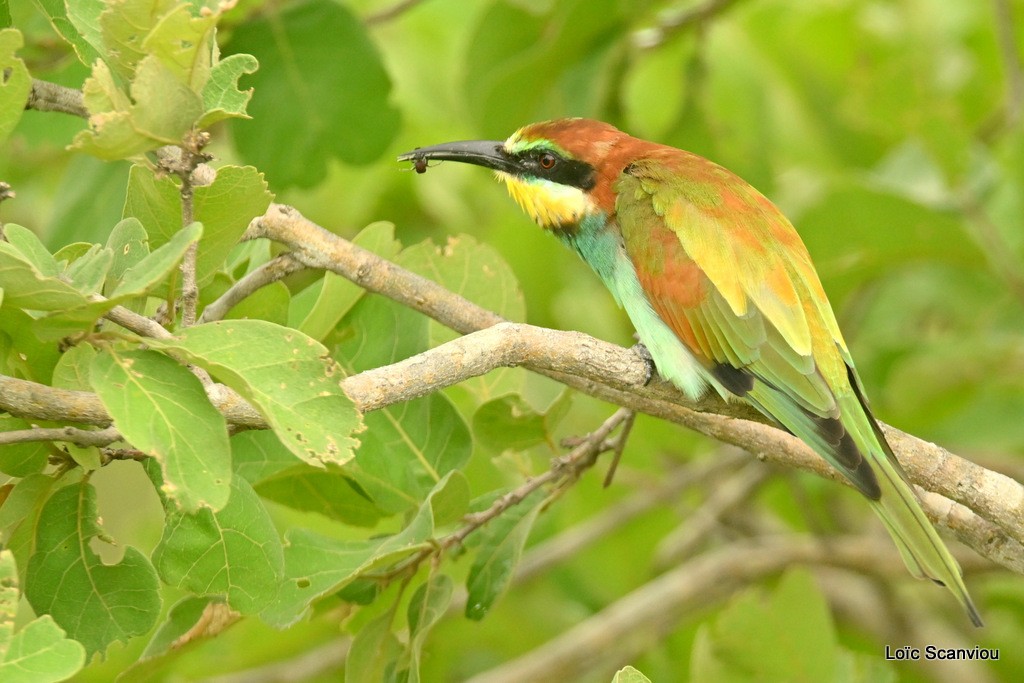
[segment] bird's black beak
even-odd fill
[[[425,168],[425,162],[432,160],[461,162],[482,166],[493,170],[514,173],[519,169],[516,160],[506,152],[502,141],[459,141],[414,149],[398,156],[398,162],[410,161],[416,164],[416,170],[422,173]]]

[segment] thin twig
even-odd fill
[[[192,131],[184,138],[176,161],[173,152],[160,157],[161,168],[179,177],[181,184],[179,190],[181,205],[182,229],[195,222],[194,209],[194,189],[195,183],[193,174],[200,165],[210,160],[210,156],[202,151],[210,141],[210,134],[203,131]],[[186,251],[181,265],[182,279],[181,302],[182,306],[182,327],[189,327],[195,324],[199,294],[196,269],[196,262],[198,251],[198,243],[191,243]]]
[[[364,24],[368,26],[376,26],[394,20],[421,3],[424,0],[401,0],[393,5],[368,15],[364,19]]]
[[[971,190],[967,189],[960,193],[960,206],[966,220],[967,231],[981,249],[993,271],[1001,278],[1020,304],[1024,305],[1024,275],[1021,271],[1021,265],[1015,251],[1003,236],[999,228],[992,220],[985,209]]]
[[[82,446],[105,446],[121,439],[119,432],[112,427],[100,430],[88,430],[67,426],[56,428],[46,428],[34,427],[29,429],[0,432],[0,446],[20,443],[43,442],[54,441],[71,443]]]
[[[549,470],[543,474],[533,478],[496,500],[487,510],[467,516],[465,525],[442,540],[441,547],[448,548],[461,544],[469,535],[510,508],[520,503],[531,494],[547,485],[577,479],[581,472],[592,466],[600,453],[608,446],[606,440],[611,432],[628,419],[631,413],[628,409],[620,408],[569,453],[555,460]]]
[[[633,42],[636,47],[646,50],[653,49],[663,44],[679,33],[694,27],[699,27],[711,19],[725,12],[740,0],[708,0],[702,4],[695,7],[689,7],[670,12],[663,12],[656,26],[634,33]]]
[[[1012,5],[1008,0],[993,0],[996,33],[1005,74],[1006,91],[1002,126],[1003,130],[1011,129],[1017,125],[1024,110],[1024,69],[1021,62]]]
[[[591,545],[606,538],[616,530],[655,508],[679,497],[684,490],[706,484],[726,472],[749,460],[749,455],[737,449],[727,449],[732,452],[722,453],[693,462],[668,473],[654,490],[646,490],[605,509],[596,515],[570,528],[564,532],[531,548],[517,568],[513,584],[523,583],[546,572],[550,567],[570,559]],[[456,607],[456,611],[461,611],[461,607]]]
[[[628,418],[631,411],[620,408],[596,429],[583,438],[569,453],[553,460],[550,469],[542,474],[532,478],[498,498],[486,510],[466,515],[460,528],[427,547],[397,563],[382,574],[373,578],[386,583],[400,577],[407,577],[415,573],[424,561],[433,557],[439,557],[445,552],[464,543],[466,538],[511,508],[521,503],[533,493],[549,485],[557,492],[565,485],[578,479],[581,473],[592,466],[603,451],[615,449],[615,445],[608,441],[608,435]]]
[[[198,321],[200,324],[220,320],[236,305],[259,289],[307,267],[289,254],[285,253],[261,265],[237,281],[222,295],[218,299],[206,306]]]
[[[654,564],[656,568],[662,569],[675,565],[695,552],[698,547],[707,539],[719,524],[724,515],[743,503],[750,501],[752,493],[767,479],[770,470],[761,463],[750,462],[742,469],[710,489],[707,499],[695,510],[687,516],[685,523],[663,538],[655,555]]]
[[[635,411],[629,411],[628,415],[623,421],[622,427],[618,434],[612,442],[613,457],[610,463],[603,483],[603,487],[608,488],[612,483],[619,464],[630,433],[635,422],[636,415]]]
[[[138,314],[123,306],[116,306],[104,314],[105,318],[130,331],[141,336],[159,339],[171,338],[171,333],[153,319]],[[94,294],[89,300],[96,301],[103,301],[103,297]]]

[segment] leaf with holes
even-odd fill
[[[156,573],[146,557],[134,547],[125,547],[122,559],[115,564],[104,564],[89,544],[105,538],[97,519],[95,491],[89,483],[78,483],[58,489],[43,506],[35,531],[36,549],[28,563],[25,594],[36,614],[49,614],[70,637],[82,643],[89,654],[102,653],[115,641],[127,642],[130,638],[146,633],[155,623],[160,611],[159,584]]]
[[[165,505],[167,517],[163,536],[153,555],[154,563],[162,579],[169,584],[203,596],[223,596],[231,608],[243,614],[256,614],[274,599],[284,571],[283,551],[280,539],[266,508],[246,481],[237,477],[232,480],[227,504],[219,511],[203,510],[190,514],[181,513],[171,505]]]
[[[163,472],[163,492],[184,511],[195,511],[202,507],[220,509],[228,500],[231,476],[230,449],[225,418],[210,403],[200,382],[189,370],[165,355],[151,350],[104,353],[97,356],[91,363],[90,381],[123,437],[141,451],[156,458]]]
[[[285,578],[277,598],[261,615],[264,621],[278,628],[287,627],[303,616],[314,601],[345,588],[365,572],[376,567],[395,562],[427,547],[439,519],[448,514],[453,498],[461,498],[467,491],[465,479],[458,473],[453,473],[439,482],[404,529],[393,535],[362,540],[341,540],[324,536],[304,529],[293,529],[287,532],[285,547]]]
[[[359,441],[353,435],[362,429],[362,416],[340,387],[341,368],[331,360],[325,347],[295,330],[265,321],[252,319],[222,321],[194,326],[182,331],[174,339],[148,340],[149,345],[180,352],[191,362],[205,369],[251,402],[270,424],[279,438],[296,456],[310,464],[321,466],[327,463],[343,464],[351,459]]]

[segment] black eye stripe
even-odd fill
[[[576,187],[585,191],[592,189],[596,183],[596,174],[593,167],[585,162],[574,159],[568,159],[558,153],[546,148],[535,148],[516,155],[520,166],[523,170],[522,175],[546,179],[559,184]],[[548,166],[544,165],[546,157],[550,157],[551,161]]]

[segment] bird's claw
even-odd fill
[[[646,377],[642,386],[648,386],[657,375],[657,369],[649,350],[642,342],[638,342],[630,349],[635,353],[645,362],[647,369]]]

